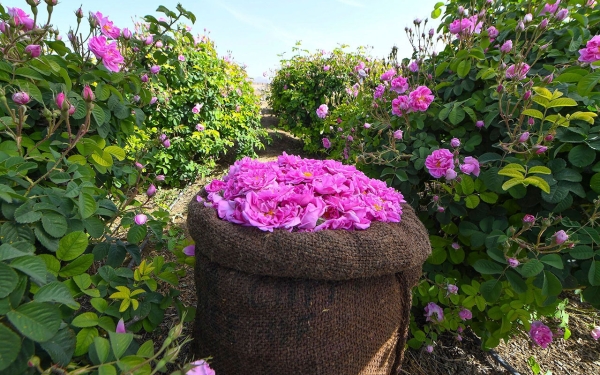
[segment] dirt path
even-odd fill
[[[526,337],[517,337],[508,344],[499,346],[497,351],[501,357],[523,375],[532,373],[527,364],[527,359],[533,354],[541,366],[542,374],[551,369],[553,375],[576,375],[600,374],[600,342],[593,341],[589,334],[592,322],[588,315],[579,313],[574,310],[571,319],[572,337],[568,340],[556,339],[548,349],[530,348],[530,340]],[[428,353],[423,350],[406,350],[402,373],[413,375],[515,375],[504,369],[487,353],[482,351],[474,340],[468,338],[458,341],[449,334],[439,340],[433,353]],[[266,104],[267,84],[255,84],[255,90],[261,98],[262,117],[261,122],[268,132],[272,140],[265,149],[258,152],[260,161],[274,160],[285,151],[290,154],[306,156],[302,150],[302,143],[288,133],[275,129],[277,121]],[[219,177],[228,170],[228,166],[221,166],[211,177],[199,180],[183,189],[171,209],[173,228],[177,228],[182,233],[187,232],[186,226],[187,206],[197,193],[210,179]],[[192,268],[187,266],[179,288],[181,292],[180,300],[189,306],[196,306],[196,295]],[[159,343],[165,338],[170,324],[178,319],[176,312],[172,309],[166,313],[165,323],[148,337]],[[183,349],[179,358],[180,363],[196,360],[188,345]],[[168,261],[174,261],[175,257],[165,250],[159,253],[166,256]],[[184,334],[191,334],[191,323],[186,323]]]

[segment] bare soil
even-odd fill
[[[459,342],[451,335],[441,336],[433,353],[428,353],[424,350],[406,350],[401,374],[420,375],[500,375],[533,374],[527,363],[529,357],[534,356],[540,365],[543,374],[551,370],[553,375],[600,375],[600,342],[595,341],[590,337],[591,325],[595,323],[591,311],[586,311],[587,306],[572,298],[569,310],[571,314],[570,325],[572,335],[569,340],[557,339],[546,349],[531,347],[531,343],[526,334],[514,338],[507,344],[501,344],[495,351],[514,371],[509,371],[503,367],[487,352],[482,351],[474,335],[466,334],[463,340]],[[277,120],[266,106],[266,94],[269,87],[265,84],[255,84],[255,91],[262,101],[262,124],[267,130],[271,139],[266,148],[258,153],[261,160],[274,160],[284,151],[290,154],[305,156],[302,150],[302,143],[288,133],[276,129]],[[223,165],[218,168],[213,175],[195,182],[185,187],[181,193],[179,190],[170,192],[172,198],[178,197],[171,209],[172,225],[181,229],[187,234],[186,223],[187,205],[210,179],[219,177],[228,170],[228,165]],[[186,305],[195,306],[197,301],[192,267],[185,267],[185,276],[181,278],[179,299]],[[159,346],[165,338],[171,325],[178,319],[175,309],[170,309],[165,316],[165,321],[156,331],[146,335],[145,339],[153,339]],[[178,361],[181,365],[199,359],[194,356],[189,343],[181,350]],[[164,255],[168,261],[176,261],[175,257],[168,251],[157,251],[150,245],[145,253],[151,255]],[[185,323],[184,335],[191,335],[191,323]]]

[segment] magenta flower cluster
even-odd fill
[[[261,162],[248,158],[237,161],[222,180],[213,180],[206,188],[208,195],[205,205],[214,207],[221,219],[245,226],[253,226],[265,231],[272,231],[277,228],[301,231],[318,231],[328,229],[342,229],[351,230],[368,228],[372,221],[400,222],[402,212],[401,204],[405,202],[402,194],[387,186],[384,182],[368,178],[351,165],[344,165],[338,161],[305,159],[284,153],[277,161]]]
[[[454,34],[460,37],[468,36],[474,33],[480,33],[482,28],[483,24],[482,22],[478,22],[478,18],[477,14],[467,18],[455,19],[449,26],[450,33]]]
[[[426,111],[431,103],[433,102],[434,98],[430,89],[425,86],[420,86],[406,95],[401,95],[392,100],[392,113],[397,116],[401,116],[404,114],[414,112],[422,112]]]

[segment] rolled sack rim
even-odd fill
[[[397,223],[372,222],[370,228],[363,230],[324,230],[316,232],[291,232],[281,229],[276,229],[272,232],[263,231],[255,227],[238,225],[219,218],[214,208],[207,207],[194,196],[189,205],[187,223],[189,232],[195,242],[196,250],[203,254],[211,261],[226,267],[251,274],[278,277],[303,278],[321,280],[343,280],[390,275],[420,267],[432,252],[427,231],[416,215],[411,206],[407,204],[402,205],[403,212],[401,222]],[[203,188],[198,195],[206,198],[206,193]]]

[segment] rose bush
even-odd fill
[[[359,48],[356,53],[345,52],[346,45],[329,52],[322,50],[312,54],[297,46],[292,49],[296,54],[290,58],[281,60],[281,67],[276,72],[270,85],[270,93],[268,99],[270,107],[279,119],[279,126],[303,140],[305,150],[313,153],[320,150],[324,131],[328,131],[324,125],[316,120],[325,117],[327,111],[334,108],[336,100],[332,100],[332,96],[353,96],[358,93],[356,81],[358,77],[366,75],[368,71],[365,64],[369,59],[364,48]]]
[[[414,293],[414,301],[411,347],[433,350],[441,332],[451,332],[457,340],[468,325],[481,338],[485,348],[491,348],[521,332],[529,332],[534,342],[545,347],[556,334],[568,339],[568,304],[562,292],[568,289],[596,308],[600,308],[600,233],[597,229],[600,206],[600,162],[597,157],[600,135],[597,113],[600,96],[596,88],[600,77],[597,47],[600,18],[596,2],[575,1],[543,2],[453,0],[436,6],[431,16],[443,18],[438,31],[428,28],[426,21],[417,20],[407,33],[415,52],[398,62],[393,53],[385,68],[371,67],[367,75],[356,79],[359,94],[342,98],[319,124],[326,137],[330,156],[354,163],[371,177],[379,177],[402,192],[408,202],[421,211],[421,218],[429,230],[434,253],[424,266],[424,278]],[[542,317],[548,317],[548,327],[539,322]]]
[[[174,361],[183,341],[181,324],[173,328],[164,343],[155,346],[151,340],[142,344],[134,340],[134,333],[154,331],[163,320],[165,309],[175,305],[182,320],[187,310],[177,299],[180,269],[162,256],[143,259],[141,251],[144,240],[161,242],[169,211],[151,206],[150,200],[163,176],[141,163],[128,160],[124,150],[126,139],[143,126],[152,110],[151,90],[142,79],[149,69],[145,57],[151,49],[146,40],[133,39],[130,30],[117,28],[107,16],[93,12],[85,22],[81,8],[75,12],[78,27],[63,39],[51,25],[51,17],[56,1],[46,0],[47,19],[43,24],[40,1],[29,0],[30,10],[0,6],[0,134],[0,342],[0,372],[13,374],[63,371],[113,373],[136,369],[136,373],[152,373],[152,368],[165,370],[167,363]],[[151,16],[145,17],[152,31],[161,28],[156,37],[162,37],[172,24],[185,17],[193,21],[195,16],[178,5],[177,12],[159,6],[170,22],[157,21]]]
[[[244,68],[233,61],[230,56],[218,57],[214,43],[207,35],[192,36],[184,24],[166,34],[165,24],[159,23],[137,23],[134,37],[145,40],[153,34],[153,47],[144,58],[150,68],[150,74],[141,77],[147,82],[149,90],[147,97],[139,97],[141,102],[158,98],[144,128],[136,130],[129,139],[131,154],[144,150],[141,162],[165,177],[165,184],[176,185],[195,179],[199,175],[206,175],[220,158],[227,154],[239,157],[256,155],[254,150],[264,148],[262,142],[268,134],[261,128],[259,99],[255,94]],[[158,138],[161,142],[148,149],[144,146]],[[171,20],[169,26],[175,27]]]

